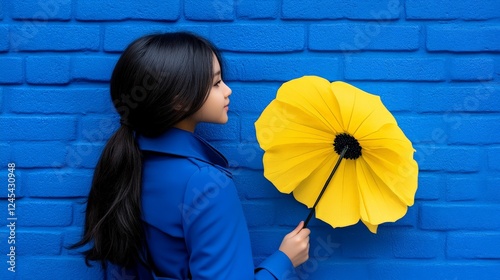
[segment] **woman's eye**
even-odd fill
[[[214,85],[215,86],[219,86],[221,82],[221,80],[217,81]]]

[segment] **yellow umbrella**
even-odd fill
[[[311,209],[306,225],[315,210],[317,218],[326,222],[333,227],[343,227],[355,224],[360,220],[366,225],[371,232],[376,233],[378,225],[385,222],[393,222],[404,216],[407,211],[407,207],[413,205],[417,185],[418,167],[413,157],[414,150],[411,143],[406,137],[391,114],[385,107],[378,96],[370,94],[344,82],[330,82],[318,76],[305,76],[285,83],[279,88],[276,98],[265,109],[255,124],[258,142],[263,151],[264,176],[273,183],[280,192],[293,194],[297,200]]]

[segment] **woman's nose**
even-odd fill
[[[232,89],[228,86],[226,84],[227,89],[226,93],[226,97],[230,96],[232,93]]]

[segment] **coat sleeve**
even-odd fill
[[[190,255],[189,263],[192,279],[257,279],[261,280],[272,279],[283,279],[280,275],[288,275],[287,271],[294,268],[286,255],[278,251],[265,260],[254,272],[254,267],[248,230],[241,205],[232,179],[215,168],[209,167],[203,167],[190,178],[187,186],[183,204],[181,207],[183,219],[183,224],[186,246]]]
[[[265,280],[269,279],[272,280],[277,279],[279,280],[284,279],[288,279],[294,275],[295,270],[291,261],[283,252],[278,250],[266,259],[256,268],[255,272],[255,279],[261,280]]]

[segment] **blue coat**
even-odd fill
[[[207,142],[195,134],[184,130],[174,128],[157,138],[138,137],[137,141],[144,154],[142,196],[142,211],[147,243],[156,271],[156,275],[174,279],[227,279],[231,280],[258,279],[283,279],[288,275],[292,275],[293,266],[289,258],[279,250],[270,256],[254,270],[249,233],[239,198],[225,157]]]

